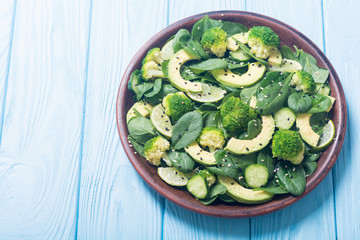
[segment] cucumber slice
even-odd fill
[[[242,49],[238,49],[238,50],[234,52],[230,52],[230,55],[235,59],[241,61],[247,61],[251,59],[251,56],[245,53]]]
[[[154,127],[162,134],[166,137],[169,138],[171,138],[172,134],[173,126],[171,123],[169,116],[165,114],[165,110],[163,106],[160,104],[159,104],[155,106],[151,112],[150,117],[150,119]]]
[[[225,94],[226,96],[226,91],[221,88],[202,83],[202,92],[195,93],[191,92],[187,92],[188,97],[195,101],[204,103],[207,102],[217,102],[224,98]]]
[[[268,170],[265,166],[258,164],[252,164],[245,169],[245,173],[244,176],[247,183],[249,187],[253,188],[257,188],[265,186],[267,182],[269,174],[268,175]]]
[[[194,173],[189,173],[187,174],[183,173],[175,168],[176,167],[159,167],[158,170],[158,174],[162,180],[163,180],[168,184],[172,186],[186,186],[188,182],[188,180],[193,174]]]
[[[290,129],[293,125],[295,123],[296,117],[295,113],[290,109],[286,107],[284,107],[275,113],[274,116],[276,127],[278,127],[280,129]]]
[[[192,195],[198,199],[205,199],[208,193],[208,186],[205,178],[199,175],[194,175],[188,180],[187,185],[187,189]]]

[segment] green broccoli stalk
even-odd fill
[[[193,110],[194,106],[192,101],[182,92],[178,92],[176,93],[168,94],[163,100],[162,104],[165,109],[165,114],[171,117],[173,122],[175,122],[182,116],[186,113]]]
[[[312,76],[312,75],[307,72],[303,71],[297,71],[293,76],[290,83],[293,86],[295,86],[295,89],[299,91],[304,91],[304,93],[313,93],[316,89],[316,84]]]
[[[261,26],[255,26],[257,27],[252,27],[249,32],[248,40],[248,44],[251,49],[251,50],[258,58],[265,59],[269,57],[271,49],[275,49],[279,47],[280,43],[280,41],[278,35],[271,29],[267,27]]]
[[[146,158],[147,161],[153,165],[158,166],[160,165],[161,159],[165,153],[165,151],[169,149],[170,148],[170,144],[167,140],[160,136],[159,136],[152,138],[146,142],[144,147],[144,151]]]
[[[296,165],[301,163],[304,157],[304,152],[305,148],[303,143],[301,137],[298,132],[290,130],[278,130],[280,131],[276,131],[273,137],[272,144],[272,152],[273,156],[278,158],[281,159],[287,160]]]
[[[229,98],[225,102],[221,107],[220,112],[221,119],[222,117],[222,122],[223,126],[227,132],[231,135],[235,135],[246,129],[249,121],[255,119],[257,115],[253,108],[250,107],[245,103],[238,98],[233,96]]]
[[[218,149],[222,148],[225,143],[225,139],[224,134],[222,130],[216,127],[212,126],[208,126],[203,129],[198,139],[199,144],[203,147],[208,147],[210,152],[215,152],[216,149]]]
[[[158,48],[154,48],[149,50],[145,58],[143,59],[142,66],[141,70],[142,78],[146,80],[157,78],[165,78],[165,76],[163,72],[162,71],[161,64],[163,60],[160,55],[160,49]]]
[[[216,178],[214,174],[213,174],[207,169],[202,169],[204,170],[200,170],[197,174],[201,176],[206,179],[206,180],[208,187],[210,187],[216,182]]]
[[[225,31],[218,27],[214,27],[209,29],[204,32],[201,39],[201,43],[205,49],[206,50],[211,52],[217,56],[218,57],[223,57],[226,51],[227,40],[226,35],[227,35]]]

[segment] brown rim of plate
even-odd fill
[[[252,217],[267,214],[284,208],[294,203],[302,198],[312,190],[322,181],[333,166],[340,152],[344,140],[347,123],[347,114],[346,103],[342,87],[339,79],[332,65],[324,54],[311,40],[294,28],[278,20],[262,15],[254,13],[242,11],[214,11],[191,16],[170,25],[158,33],[145,43],[130,62],[123,76],[119,89],[116,106],[116,117],[118,130],[123,147],[130,161],[136,170],[145,181],[162,196],[188,210],[210,216],[229,218],[239,218]],[[205,206],[190,195],[187,191],[171,187],[161,180],[157,173],[157,168],[151,165],[131,148],[127,139],[128,133],[126,121],[126,113],[133,103],[132,93],[127,88],[128,81],[132,72],[141,67],[141,62],[148,50],[154,47],[160,47],[181,28],[185,28],[190,30],[194,23],[205,15],[207,15],[212,18],[225,21],[239,22],[249,27],[258,25],[271,27],[279,36],[281,41],[281,45],[287,45],[291,47],[295,45],[314,56],[318,62],[318,66],[326,68],[330,70],[329,80],[331,91],[331,95],[337,99],[332,110],[332,119],[335,125],[336,131],[334,142],[324,151],[318,161],[318,167],[315,173],[307,178],[306,190],[302,195],[297,197],[288,194],[284,195],[276,195],[272,201],[262,204],[255,205],[218,203],[209,206]]]

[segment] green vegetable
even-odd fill
[[[153,86],[152,91],[149,92],[144,94],[146,98],[147,97],[152,97],[159,93],[161,89],[162,84],[162,80],[163,79],[159,78],[155,80]]]
[[[222,29],[218,27],[214,27],[214,28],[207,29],[203,34],[201,38],[201,43],[205,49],[216,55],[218,57],[223,57],[226,51],[227,40],[226,36],[226,32],[222,30]]]
[[[194,106],[192,101],[182,92],[176,92],[178,93],[169,94],[164,98],[162,103],[164,108],[165,108],[165,113],[172,118],[173,121],[175,122],[182,116],[186,113],[193,110]]]
[[[204,61],[190,65],[189,66],[190,69],[194,72],[199,74],[200,73],[211,70],[216,69],[222,69],[227,68],[228,64],[227,62],[221,59],[215,58],[211,58],[213,59],[208,59]]]
[[[311,99],[312,101],[312,107],[306,112],[309,113],[317,113],[324,112],[328,109],[329,109],[332,104],[331,100],[328,96],[320,95],[312,95]]]
[[[277,131],[276,131],[273,137],[272,146],[272,150],[273,156],[278,157],[278,158],[288,160],[295,164],[299,164],[303,159],[304,155],[304,147],[299,133],[295,131],[289,130],[279,130]]]
[[[294,165],[290,163],[283,162],[279,162],[277,166],[276,167],[276,174],[275,178],[280,186],[290,193],[297,196],[301,195],[305,190],[306,184],[306,180],[305,173],[304,169],[302,165]]]
[[[252,27],[249,32],[248,40],[248,44],[250,47],[252,52],[255,53],[256,57],[258,57],[264,59],[268,58],[270,54],[270,50],[276,48],[280,45],[280,41],[278,35],[271,29],[267,27],[261,26],[255,26],[257,27]]]
[[[169,151],[168,155],[169,159],[174,167],[181,171],[185,173],[187,173],[193,170],[195,165],[195,161],[186,153],[185,152],[173,151]]]
[[[271,149],[269,148],[265,148],[261,150],[257,156],[257,164],[263,165],[264,166],[268,169],[269,179],[272,179],[274,175],[274,171],[276,162],[274,158],[273,160]]]
[[[300,92],[293,92],[289,97],[287,102],[289,107],[293,112],[298,113],[303,113],[309,110],[312,106],[313,105],[312,100],[307,94]]]
[[[160,136],[159,136],[152,138],[145,143],[144,149],[144,153],[147,161],[156,166],[159,166],[160,164],[161,159],[165,152],[167,150],[170,148],[170,144],[167,140]]]
[[[144,144],[151,138],[153,138],[156,134],[153,126],[152,125],[150,120],[142,116],[138,116],[133,118],[128,122],[128,129],[131,137],[138,142]]]
[[[235,135],[241,131],[241,130],[245,130],[249,121],[255,119],[256,115],[255,111],[251,108],[245,103],[238,98],[237,98],[233,96],[229,98],[228,98],[221,107],[220,112],[220,113],[222,120],[223,125],[226,130],[234,135]]]
[[[226,152],[225,150],[217,150],[214,155],[218,165],[215,167],[208,167],[207,169],[211,172],[217,175],[225,176],[235,178],[237,179],[239,176],[239,171],[237,167],[234,163],[233,161]]]
[[[198,139],[199,144],[203,147],[208,147],[210,151],[210,152],[214,152],[217,148],[218,149],[222,148],[225,143],[225,141],[224,134],[222,130],[214,126],[209,126],[211,127],[205,127],[202,131]]]
[[[203,125],[201,113],[194,111],[190,112],[183,115],[174,126],[172,134],[172,144],[175,150],[176,149],[180,149],[185,147],[192,143],[200,134],[202,130]]]
[[[305,93],[312,93],[315,91],[316,87],[315,81],[314,80],[312,76],[308,72],[302,71],[297,71],[293,76],[291,82],[289,83],[293,86],[295,86],[295,89],[299,91],[303,91]]]

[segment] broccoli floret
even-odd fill
[[[293,86],[295,86],[296,90],[300,91],[300,90],[305,92],[303,93],[312,93],[314,92],[316,88],[316,84],[312,76],[312,75],[307,72],[303,71],[297,71],[293,76],[290,83]]]
[[[258,58],[265,59],[269,57],[271,49],[275,49],[279,47],[280,43],[280,41],[278,35],[271,29],[267,27],[261,26],[255,26],[257,27],[252,27],[249,32],[248,41],[248,45],[250,46],[251,50]]]
[[[227,35],[225,31],[218,27],[214,27],[207,30],[203,34],[201,39],[201,43],[205,49],[205,50],[210,51],[218,57],[223,57],[226,51],[227,40],[226,35]]]
[[[144,58],[142,63],[145,64],[146,62],[155,61],[155,62],[160,64],[164,61],[163,60],[160,54],[160,48],[153,48],[149,50],[145,58]]]
[[[240,131],[245,130],[249,121],[255,119],[257,115],[253,108],[250,107],[245,103],[238,98],[233,96],[228,98],[225,103],[221,106],[220,115],[222,119],[223,126],[227,132],[228,131],[230,135],[237,135]]]
[[[294,164],[300,164],[302,161],[304,157],[304,150],[305,150],[301,137],[298,132],[290,130],[279,130],[274,134],[272,142],[272,152],[273,156],[274,156],[281,159],[287,160]]]
[[[162,71],[161,66],[161,64],[157,63],[154,61],[150,61],[145,63],[144,63],[141,69],[142,77],[147,80],[154,78],[165,78],[165,76]]]
[[[170,144],[167,140],[160,136],[159,136],[152,138],[145,143],[144,150],[146,158],[147,161],[156,166],[160,165],[161,158],[162,158],[166,150],[170,149]]]
[[[209,147],[210,152],[214,152],[217,149],[222,148],[225,143],[225,139],[224,134],[222,130],[216,127],[212,126],[208,126],[203,129],[198,139],[199,144],[203,147]]]
[[[216,178],[214,174],[213,174],[207,169],[202,169],[204,170],[200,170],[197,174],[201,176],[206,179],[206,180],[208,187],[210,187],[216,182]]]
[[[182,115],[183,115],[188,112],[193,110],[194,106],[192,101],[182,92],[179,92],[175,93],[169,94],[164,98],[162,103],[165,110],[166,115],[170,116],[175,123]]]

